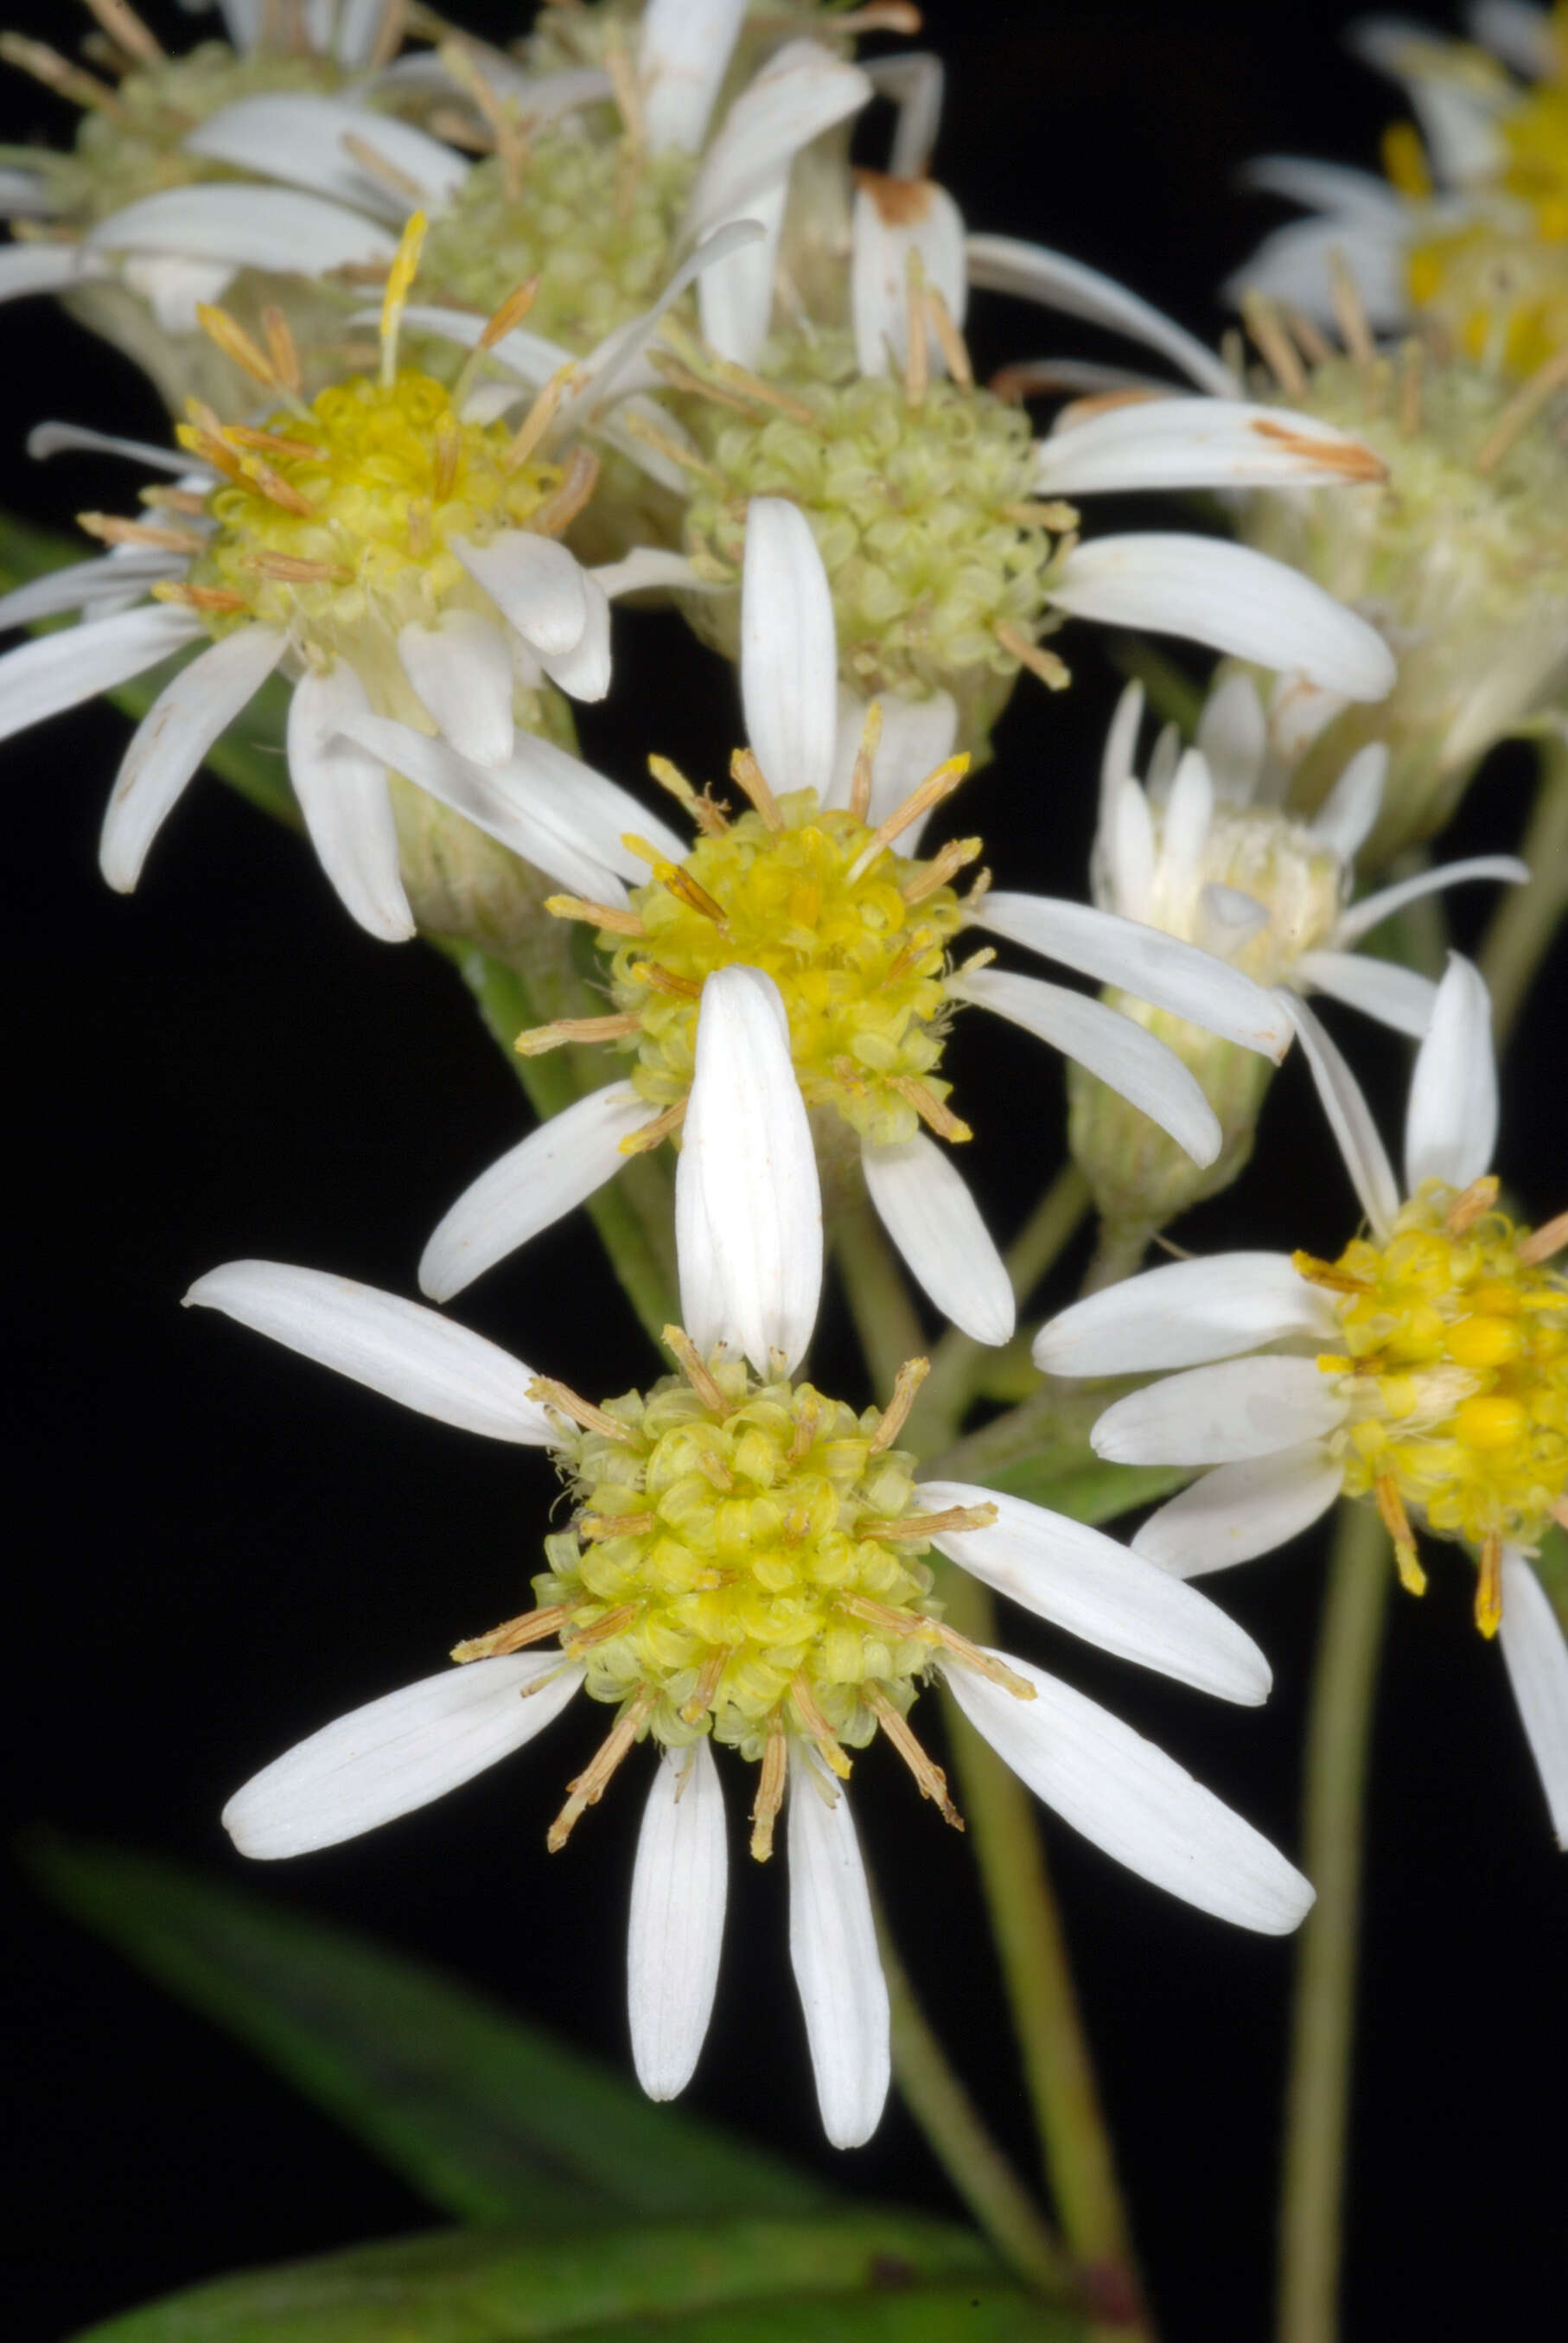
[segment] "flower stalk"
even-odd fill
[[[1540,773],[1535,801],[1521,854],[1532,872],[1530,881],[1504,899],[1494,914],[1478,959],[1493,997],[1495,1038],[1500,1048],[1508,1039],[1532,984],[1568,910],[1568,739],[1558,733],[1543,735],[1539,744]]]

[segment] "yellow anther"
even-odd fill
[[[398,337],[401,318],[417,271],[428,222],[423,211],[415,211],[408,219],[388,272],[383,300],[379,329],[381,343],[381,386],[386,391],[391,388],[397,375]]]
[[[1501,1624],[1503,1606],[1502,1572],[1502,1539],[1493,1533],[1483,1542],[1480,1564],[1474,1611],[1475,1624],[1480,1632],[1488,1638],[1494,1636]]]

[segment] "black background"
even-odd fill
[[[95,834],[126,725],[93,708],[5,749],[5,1039],[13,1119],[8,1279],[16,1332],[10,1646],[15,1818],[167,1851],[238,1875],[216,1815],[229,1790],[305,1730],[435,1665],[452,1640],[518,1607],[553,1484],[544,1461],[417,1421],[177,1302],[194,1275],[239,1253],[307,1262],[408,1292],[420,1243],[451,1195],[526,1126],[521,1097],[446,969],[419,949],[376,946],[339,912],[307,852],[206,779],[191,789],[128,902],[97,880]],[[1470,1628],[1466,1571],[1439,1565],[1425,1603],[1394,1602],[1374,1741],[1346,2336],[1522,2332],[1563,2280],[1563,1876],[1496,1654]],[[11,1991],[20,2187],[7,2338],[47,2338],[199,2276],[424,2226],[427,2208],[280,2083],[19,1890]],[[1233,184],[1250,153],[1296,151],[1370,162],[1392,96],[1340,53],[1341,8],[960,5],[927,11],[950,73],[938,166],[975,226],[1037,236],[1109,269],[1203,333],[1220,328],[1211,289],[1274,214]],[[1289,1947],[1228,1930],[1143,1886],[1051,1824],[1048,1835],[1156,2308],[1172,2343],[1268,2331]],[[552,1860],[543,1829],[597,1729],[586,1715],[455,1797],[377,1835],[248,1881],[438,1959],[573,2039],[624,2060],[623,1930],[638,1794],[613,1795]],[[896,2104],[869,2149],[842,2158],[821,2147],[784,1945],[783,1868],[737,1865],[719,2008],[690,2103],[816,2163],[853,2193],[949,2206],[942,2182]],[[1262,1714],[1209,1704],[1014,1621],[1019,1644],[1120,1708],[1289,1847],[1297,1845],[1298,1754],[1322,1558],[1310,1541],[1215,1588],[1272,1656],[1277,1691]],[[920,1987],[997,2129],[1028,2160],[1027,2109],[967,1859],[879,1746],[866,1761],[858,1812]],[[1081,894],[1098,750],[1115,682],[1085,628],[1065,639],[1079,680],[1060,701],[1022,691],[962,809],[1010,882]],[[35,302],[3,312],[8,498],[41,520],[130,501],[124,471],[73,458],[36,474],[21,456],[25,424],[48,413],[157,436],[152,397],[105,348]],[[588,1391],[616,1390],[653,1369],[584,1222],[558,1230],[464,1299],[464,1319]],[[586,752],[628,779],[653,746],[717,775],[738,732],[731,678],[666,617],[618,619],[615,699],[582,719]],[[1192,1245],[1343,1243],[1351,1197],[1296,1066],[1274,1087],[1256,1170],[1182,1232]],[[967,1167],[1004,1233],[1060,1155],[1061,1082],[1034,1044],[963,1027],[950,1058],[978,1141]],[[1560,959],[1517,1036],[1502,1156],[1534,1220],[1563,1204]],[[987,300],[973,323],[981,362],[1094,344],[1070,323]],[[1452,846],[1512,844],[1525,809],[1528,766],[1502,759],[1471,794]],[[1341,1027],[1392,1133],[1402,1101],[1405,1047],[1346,1019]],[[10,80],[7,136],[60,132],[64,112]],[[868,1397],[830,1302],[818,1374]],[[74,10],[16,9],[29,30],[65,40]],[[522,11],[472,5],[476,28],[510,32]],[[1473,941],[1480,890],[1458,903],[1458,938]]]

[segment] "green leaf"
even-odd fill
[[[472,2222],[550,2224],[745,2211],[798,2212],[824,2206],[829,2192],[780,2160],[689,2116],[648,2103],[630,2081],[508,2014],[439,1971],[346,1930],[158,1858],[49,1837],[29,1843],[26,1860],[45,1891],[176,1996],[240,2038],[443,2210]]]
[[[1192,1474],[1183,1468],[1136,1467],[1103,1462],[1082,1443],[1054,1441],[975,1474],[978,1483],[1023,1498],[1089,1525],[1099,1525],[1137,1507],[1156,1503],[1187,1483]]]
[[[855,2211],[798,2222],[750,2218],[622,2230],[597,2228],[550,2239],[452,2233],[373,2246],[206,2284],[93,2328],[76,2343],[508,2343],[568,2335],[586,2343],[1081,2343],[1082,2327],[1001,2278],[980,2240],[961,2230],[895,2214]]]

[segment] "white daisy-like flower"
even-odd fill
[[[628,827],[648,821],[631,799],[538,736],[546,683],[584,700],[603,697],[609,680],[609,595],[646,582],[643,558],[586,570],[559,539],[594,489],[598,458],[569,440],[588,403],[602,404],[654,319],[639,321],[534,405],[518,426],[477,417],[468,379],[448,389],[397,359],[398,330],[423,233],[417,214],[400,245],[380,315],[381,367],[302,398],[294,343],[281,312],[266,312],[265,348],[222,310],[204,310],[206,327],[276,402],[263,424],[226,423],[196,400],[177,454],[47,425],[33,436],[35,454],[65,446],[114,447],[177,476],[177,485],[144,491],[145,518],[82,518],[111,548],[106,558],[51,574],[0,599],[0,626],[79,608],[85,620],[0,656],[0,739],[116,686],[206,636],[211,644],[169,682],[134,736],[112,792],[99,851],[104,876],[122,892],[134,889],[153,839],[214,741],[276,668],[290,677],[288,772],[318,857],[347,910],[369,931],[392,941],[412,935],[380,728],[397,719],[403,777],[563,884],[625,902],[624,880],[642,870],[619,841]],[[744,224],[716,232],[665,290],[668,301],[702,264],[756,233]],[[526,288],[477,332],[474,376],[526,303]]]
[[[1344,1494],[1374,1502],[1391,1534],[1402,1581],[1415,1594],[1425,1587],[1412,1523],[1469,1550],[1477,1563],[1476,1624],[1497,1634],[1560,1842],[1568,1840],[1568,1644],[1529,1558],[1551,1522],[1568,1520],[1568,1278],[1551,1264],[1568,1242],[1568,1213],[1531,1232],[1495,1210],[1499,1182],[1490,1170],[1499,1106],[1487,989],[1473,966],[1453,956],[1412,1079],[1405,1132],[1405,1188],[1400,1189],[1362,1094],[1339,1052],[1303,1004],[1291,1003],[1300,1039],[1369,1225],[1332,1263],[1304,1254],[1237,1253],[1158,1268],[1076,1303],[1042,1329],[1033,1356],[1049,1373],[1085,1376],[1177,1369],[1108,1408],[1091,1435],[1099,1454],[1118,1461],[1210,1468],[1138,1531],[1133,1548],[1183,1578],[1230,1566],[1285,1544]]]
[[[983,1342],[1005,1342],[1014,1328],[1014,1301],[1004,1266],[963,1180],[937,1140],[968,1140],[939,1070],[947,1026],[956,1008],[975,1004],[1016,1023],[1099,1075],[1201,1162],[1218,1151],[1220,1127],[1193,1075],[1141,1025],[1079,991],[990,965],[990,949],[956,966],[950,950],[964,927],[983,929],[1275,1059],[1289,1046],[1289,1021],[1253,980],[1195,946],[1091,906],[976,886],[961,901],[950,882],[981,853],[980,840],[956,840],[925,861],[914,858],[925,817],[962,780],[968,759],[951,757],[930,770],[930,741],[918,719],[841,739],[832,602],[810,529],[796,506],[761,498],[751,505],[743,582],[742,691],[750,749],[737,752],[730,772],[750,805],[735,820],[658,758],[651,769],[680,799],[699,833],[689,851],[631,837],[650,874],[627,908],[557,897],[548,908],[599,930],[613,1011],[525,1033],[518,1046],[530,1054],[568,1043],[600,1041],[632,1056],[626,1074],[558,1115],[490,1167],[445,1215],[420,1263],[423,1290],[444,1301],[602,1186],[634,1154],[679,1130],[699,1052],[705,981],[735,964],[763,970],[782,993],[793,1052],[789,1083],[815,1112],[825,1148],[854,1144],[871,1201],[912,1273],[943,1314]],[[411,753],[394,726],[356,734],[397,762]]]
[[[1152,1745],[1033,1663],[974,1645],[942,1624],[926,1555],[932,1548],[1023,1608],[1133,1663],[1244,1704],[1267,1696],[1269,1667],[1250,1638],[1205,1598],[1096,1531],[982,1487],[914,1479],[914,1460],[894,1445],[925,1365],[906,1366],[887,1411],[855,1411],[794,1377],[816,1313],[821,1215],[806,1113],[790,1082],[783,1006],[765,976],[734,968],[713,978],[679,1190],[678,1244],[686,1329],[666,1330],[680,1373],[598,1406],[419,1305],[310,1270],[250,1261],[200,1279],[186,1300],[219,1311],[437,1421],[553,1453],[573,1502],[569,1526],[546,1538],[535,1609],[457,1648],[462,1664],[351,1712],[269,1765],[232,1797],[223,1819],[243,1854],[280,1858],[338,1843],[434,1800],[535,1737],[580,1692],[615,1712],[608,1739],[574,1781],[548,1839],[558,1849],[638,1742],[656,1753],[634,1875],[628,1965],[633,2059],[645,2089],[662,2099],[683,2089],[699,2056],[715,1994],[727,1896],[727,1828],[716,1744],[758,1765],[750,1851],[765,1860],[787,1801],[790,1944],[824,2126],[835,2146],[860,2145],[877,2127],[890,2079],[889,2012],[847,1784],[852,1759],[881,1730],[950,1822],[959,1823],[943,1775],[915,1739],[907,1712],[936,1672],[977,1729],[1048,1805],[1120,1862],[1203,1910],[1265,1934],[1290,1931],[1308,1909],[1312,1890],[1282,1855]]]

